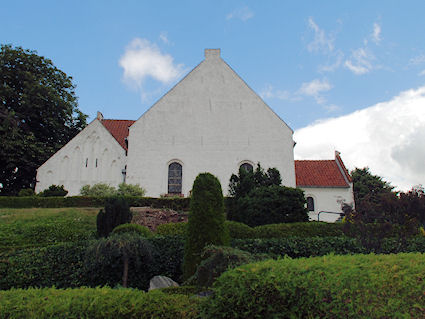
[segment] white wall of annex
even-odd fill
[[[37,181],[35,190],[37,193],[47,188],[52,184],[59,185],[63,185],[68,192],[68,196],[78,195],[82,186],[89,184],[91,185],[102,182],[112,186],[116,186],[123,181],[122,171],[126,164],[126,158],[124,150],[102,124],[96,119],[42,165],[37,169]]]
[[[333,188],[329,187],[325,188],[305,187],[300,187],[304,192],[306,198],[310,196],[314,198],[314,212],[309,212],[309,216],[310,220],[318,221],[318,213],[322,211],[342,213],[342,203],[352,204],[353,206],[354,202],[352,184],[351,186],[346,188]],[[320,221],[331,222],[335,222],[340,216],[335,214],[321,213],[320,216]]]
[[[182,193],[187,196],[197,175],[203,172],[210,172],[219,178],[224,194],[228,194],[228,185],[231,175],[237,172],[240,164],[246,160],[254,164],[260,162],[263,168],[275,167],[280,171],[284,185],[295,187],[295,178],[292,131],[246,84],[218,55],[213,54],[207,58],[130,127],[127,177],[127,182],[133,184],[138,183],[147,190],[147,196],[157,196],[167,193],[168,181],[168,165],[175,160],[181,163],[183,168]]]

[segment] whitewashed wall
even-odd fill
[[[318,221],[318,213],[321,211],[339,212],[342,213],[342,203],[353,204],[354,202],[352,185],[348,188],[330,188],[332,187],[325,188],[305,187],[300,189],[304,190],[305,196],[306,198],[310,196],[314,199],[314,212],[309,212],[309,216],[310,220]],[[339,217],[339,215],[322,213],[320,215],[320,221],[331,222],[335,222]]]
[[[68,195],[70,196],[79,194],[81,187],[88,184],[92,185],[99,182],[106,183],[112,186],[116,186],[123,181],[122,169],[124,169],[126,162],[125,151],[97,118],[41,166],[37,169],[37,181],[35,189],[37,193],[47,188],[52,184],[59,185],[64,185],[65,189],[69,191]]]
[[[264,168],[275,167],[280,171],[284,185],[295,187],[295,179],[292,131],[232,69],[220,58],[218,50],[207,50],[205,59],[179,83],[130,127],[127,172],[127,182],[131,184],[139,184],[147,190],[147,196],[157,196],[168,192],[168,165],[175,160],[183,166],[182,191],[186,196],[191,189],[195,178],[200,172],[210,172],[219,178],[225,195],[227,194],[229,180],[232,173],[237,173],[240,164],[248,161],[254,165],[259,161]]]

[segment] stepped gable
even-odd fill
[[[117,141],[123,148],[123,149],[127,150],[126,138],[128,137],[129,133],[129,127],[136,121],[132,120],[124,120],[106,119],[102,119],[101,122],[105,127]]]

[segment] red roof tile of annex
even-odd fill
[[[338,166],[337,162],[334,160],[296,160],[295,163],[296,185],[299,187],[349,187],[349,185],[344,178],[343,174]]]
[[[132,120],[119,120],[105,119],[100,122],[105,126],[105,127],[118,142],[125,150],[127,150],[127,146],[125,142],[125,138],[127,138],[129,133],[129,129],[128,128],[136,121]]]

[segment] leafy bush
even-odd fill
[[[146,293],[138,290],[128,289],[113,289],[106,287],[58,290],[54,288],[41,289],[15,290],[0,292],[0,318],[7,318],[106,318],[148,318],[183,319],[198,318],[198,309],[199,299],[190,297],[183,294],[166,294],[157,290]]]
[[[144,196],[146,191],[138,184],[134,185],[130,184],[122,183],[118,185],[117,195],[122,196]]]
[[[199,287],[211,287],[215,280],[224,272],[230,268],[234,268],[240,265],[256,261],[256,259],[249,253],[235,248],[210,245],[205,247],[201,256],[202,260],[197,269],[195,274],[188,280],[190,283],[194,283]]]
[[[115,188],[107,184],[103,183],[98,183],[91,186],[89,185],[85,185],[81,188],[80,193],[83,196],[99,196],[106,197],[115,196],[116,192]]]
[[[184,264],[183,263],[184,277],[187,279],[195,273],[197,267],[200,262],[202,249],[209,244],[224,245],[228,243],[229,239],[228,233],[224,223],[225,219],[223,198],[221,186],[219,181],[216,177],[209,173],[203,173],[198,175],[193,184],[190,211],[188,222],[188,230],[185,247]]]
[[[57,197],[18,197],[0,196],[0,208],[32,208],[36,207],[43,208],[78,207],[100,207],[104,206],[109,197],[87,196]],[[124,197],[131,207],[136,207],[149,206],[155,208],[167,208],[179,211],[188,211],[190,204],[190,198],[156,198],[133,196],[126,196]]]
[[[152,262],[153,246],[142,237],[133,233],[122,233],[113,235],[93,243],[87,250],[85,258],[85,272],[91,279],[91,283],[97,285],[112,285],[117,283],[121,277],[123,287],[131,286],[132,287],[139,287],[143,283],[147,282],[150,278],[149,264]],[[148,287],[140,287],[146,289]]]
[[[100,210],[100,211],[97,217],[97,232],[100,237],[105,237],[109,235],[115,227],[119,225],[131,222],[132,214],[129,208],[128,204],[124,198],[120,197],[114,198],[109,198],[106,203],[104,210]]]
[[[298,223],[285,223],[264,225],[253,228],[254,232],[253,238],[275,238],[298,237],[310,238],[311,237],[340,237],[344,235],[343,228],[341,223],[308,222],[300,222]]]
[[[249,226],[243,223],[234,221],[226,221],[225,224],[229,231],[229,234],[231,238],[245,239],[246,238],[255,238],[255,230]]]
[[[290,237],[286,238],[260,239],[245,239],[233,240],[232,247],[254,254],[266,254],[272,258],[282,257],[286,255],[293,258],[317,256],[322,256],[330,253],[339,254],[354,254],[366,252],[359,242],[355,239],[346,237],[313,237],[311,238]]]
[[[159,225],[156,229],[156,234],[163,236],[180,236],[185,237],[187,233],[187,222],[180,222],[176,223],[168,223]]]
[[[59,185],[51,185],[51,186],[38,194],[39,196],[46,197],[63,197],[67,195],[68,193],[68,191],[64,189],[64,187],[63,185],[57,186]]]
[[[36,195],[33,189],[29,188],[24,188],[26,189],[21,189],[18,194],[19,197],[31,196],[35,196]]]
[[[288,258],[277,260],[270,260],[242,266],[224,273],[216,282],[213,296],[203,303],[203,318],[353,318],[422,318],[425,312],[425,282],[422,277],[425,272],[425,254],[376,255],[334,256],[293,260]]]
[[[128,223],[126,224],[122,224],[114,228],[112,232],[113,234],[130,233],[135,233],[143,237],[150,237],[153,235],[149,228],[145,226],[137,224],[132,224]]]

